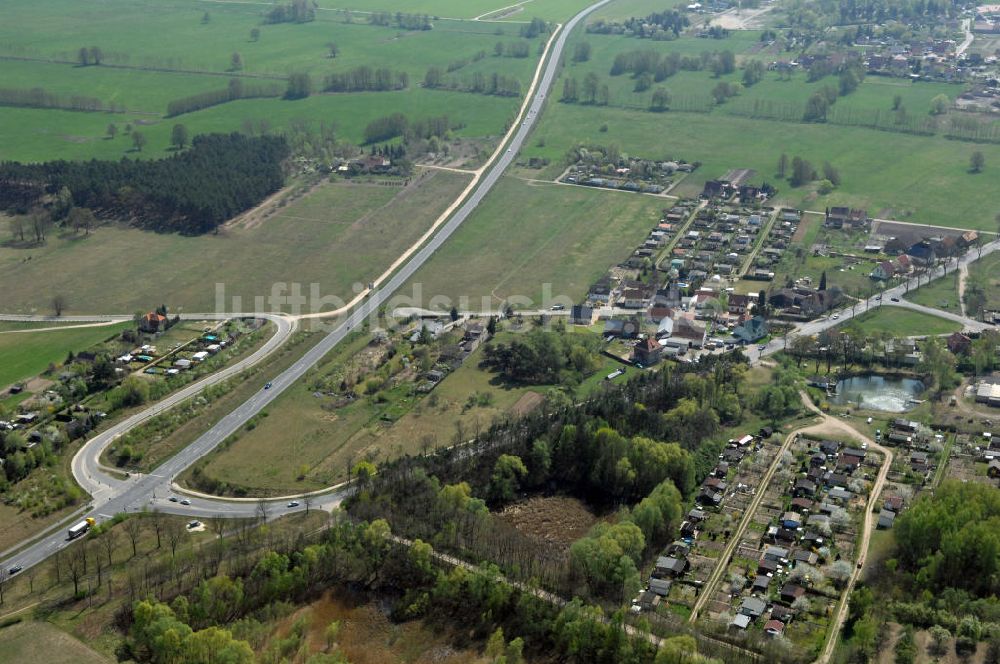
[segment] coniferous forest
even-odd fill
[[[289,155],[289,146],[283,137],[268,136],[250,137],[235,133],[195,136],[190,149],[164,159],[72,162],[62,160],[36,164],[0,163],[0,209],[23,214],[65,188],[71,193],[73,206],[89,208],[102,217],[128,220],[140,227],[163,232],[199,234],[211,231],[228,219],[254,206],[281,187],[284,180],[283,162]]]

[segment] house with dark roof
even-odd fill
[[[806,589],[799,585],[792,583],[787,583],[780,589],[780,597],[782,601],[792,604],[797,599],[804,596],[806,593]]]
[[[585,305],[575,305],[571,308],[570,315],[570,324],[590,326],[597,320],[597,310],[591,306]]]
[[[755,343],[769,334],[769,327],[767,321],[761,316],[755,316],[737,327],[733,330],[732,335],[739,341],[746,344]]]
[[[947,337],[946,343],[949,351],[956,355],[966,355],[971,351],[972,341],[969,337],[959,332],[956,332]]]
[[[653,576],[659,578],[674,577],[678,577],[682,575],[687,571],[689,564],[685,558],[678,558],[674,557],[660,556],[657,560]]]
[[[905,252],[915,264],[925,267],[933,265],[937,259],[936,253],[930,242],[924,240],[911,245]]]
[[[882,509],[878,515],[877,528],[882,529],[889,529],[893,526],[896,513],[887,509]]]
[[[632,359],[635,364],[647,367],[658,363],[661,357],[662,347],[656,338],[648,337],[639,341],[633,349]]]

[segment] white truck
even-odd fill
[[[72,540],[86,533],[96,522],[94,518],[88,517],[86,519],[72,526],[68,530],[68,538]]]

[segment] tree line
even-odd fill
[[[630,17],[622,22],[607,21],[600,19],[587,26],[587,32],[599,34],[626,34],[642,38],[648,38],[656,40],[669,40],[678,37],[683,30],[691,24],[685,13],[675,9],[659,12],[655,12],[644,17]]]
[[[331,92],[385,91],[406,89],[409,85],[409,75],[403,71],[392,71],[387,68],[380,68],[374,69],[368,66],[360,66],[346,72],[330,74],[324,80],[324,91]]]
[[[452,127],[447,116],[438,116],[412,121],[400,112],[377,118],[367,125],[364,132],[364,144],[370,144],[386,141],[398,137],[403,137],[405,141],[411,141],[417,139],[429,139],[433,137],[443,137],[450,131]]]
[[[276,5],[265,14],[265,22],[273,24],[282,23],[301,23],[310,22],[315,19],[315,8],[309,4],[304,0],[293,0],[289,3],[284,5]]]
[[[481,72],[475,72],[471,77],[467,77],[462,80],[446,77],[445,72],[439,67],[430,67],[424,78],[423,84],[425,88],[476,93],[481,94],[514,97],[519,97],[521,93],[521,83],[516,77],[503,74],[495,73],[488,75]]]
[[[125,112],[125,106],[116,102],[106,103],[98,98],[80,95],[61,95],[47,91],[43,88],[36,87],[31,89],[15,88],[0,88],[0,105],[33,108],[51,108],[75,111],[98,112]]]
[[[389,12],[375,12],[368,15],[368,20],[371,25],[384,26],[386,27],[393,26],[406,30],[431,30],[433,27],[430,18],[427,14],[411,14],[399,12],[393,14]]]
[[[248,137],[235,133],[202,135],[194,138],[191,149],[165,159],[73,162],[63,160],[36,164],[0,163],[0,208],[23,213],[46,195],[66,188],[72,195],[73,206],[87,208],[111,218],[134,219],[138,226],[163,231],[196,234],[209,231],[233,216],[255,205],[282,186],[284,181],[283,163],[290,154],[285,138],[272,136]]]
[[[610,75],[617,76],[626,73],[630,73],[637,77],[648,75],[657,83],[674,75],[679,71],[696,71],[710,69],[716,77],[735,72],[735,56],[732,51],[726,50],[713,52],[703,51],[697,56],[683,56],[675,52],[662,55],[655,51],[640,49],[617,54],[610,70]]]
[[[262,98],[278,97],[282,95],[282,89],[280,85],[270,84],[248,84],[238,78],[232,78],[226,88],[208,91],[173,100],[168,102],[166,116],[171,117],[192,112],[239,99]]]

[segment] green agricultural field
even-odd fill
[[[663,208],[671,206],[670,199],[620,192],[602,191],[581,187],[528,182],[512,177],[505,177],[459,230],[435,254],[401,292],[410,296],[419,285],[425,304],[434,296],[445,296],[455,303],[464,297],[472,308],[495,307],[508,298],[521,298],[518,306],[529,308],[542,306],[547,283],[551,296],[561,296],[575,302],[585,294],[587,288],[609,268],[628,257],[659,219]]]
[[[456,68],[445,78],[462,83],[479,74],[514,76],[527,90],[545,37],[529,40],[529,58],[495,57],[494,45],[521,41],[520,25],[471,21],[445,21],[428,31],[403,31],[396,27],[372,26],[360,12],[350,24],[341,12],[319,10],[316,20],[305,24],[263,24],[263,6],[250,3],[211,3],[183,0],[168,6],[151,0],[109,0],[96,5],[56,0],[43,5],[18,0],[5,6],[5,20],[0,27],[0,58],[4,63],[4,87],[15,89],[41,88],[66,100],[74,96],[93,97],[126,110],[115,113],[0,107],[0,159],[27,161],[92,158],[117,159],[124,155],[147,158],[165,156],[174,123],[184,124],[191,134],[239,131],[249,122],[282,131],[292,123],[333,123],[340,138],[359,144],[368,121],[397,111],[413,119],[447,115],[461,137],[499,136],[520,102],[516,99],[422,89],[419,85],[429,67]],[[282,91],[289,73],[309,73],[315,94],[306,100],[256,99],[233,102],[171,118],[164,118],[169,101],[208,91],[225,89],[234,76],[247,87],[270,86]],[[411,85],[405,91],[321,94],[324,77],[328,75],[364,66],[408,73]],[[104,58],[100,66],[77,66],[79,47],[100,47]],[[146,134],[148,145],[142,153],[134,152],[125,131],[127,125]],[[540,0],[570,15],[576,0]],[[116,140],[107,139],[107,125],[115,124],[120,133]],[[239,54],[243,66],[233,70],[232,54]],[[338,45],[337,58],[329,57],[331,43]],[[259,40],[250,39],[251,29],[261,30]],[[210,21],[201,21],[206,10]]]
[[[937,137],[915,136],[854,127],[757,120],[714,113],[656,113],[553,103],[545,114],[535,140],[523,150],[523,157],[537,156],[551,158],[553,165],[542,174],[552,178],[563,168],[566,149],[576,144],[617,145],[626,153],[655,158],[671,157],[703,162],[701,167],[672,193],[696,196],[705,180],[719,177],[731,168],[746,167],[758,170],[758,178],[772,182],[781,190],[775,202],[805,209],[822,211],[826,206],[843,204],[867,208],[873,216],[965,228],[995,229],[992,192],[1000,186],[1000,145],[979,145]],[[827,160],[840,169],[843,185],[828,196],[817,195],[814,185],[794,188],[773,176],[781,153],[803,156],[818,167]],[[970,155],[977,150],[983,152],[987,165],[982,173],[968,173]]]
[[[468,175],[433,170],[417,176],[407,188],[350,182],[326,183],[304,197],[276,208],[272,215],[255,215],[222,229],[219,234],[196,237],[151,233],[115,225],[99,227],[89,236],[51,237],[45,246],[22,249],[0,247],[0,290],[5,293],[3,308],[9,314],[48,310],[52,297],[61,293],[68,301],[68,313],[116,311],[126,313],[149,306],[149,302],[166,302],[175,310],[212,311],[216,310],[216,283],[225,285],[225,308],[233,308],[232,296],[242,296],[242,308],[253,306],[255,296],[268,297],[275,282],[299,283],[307,297],[312,283],[318,284],[320,295],[350,299],[354,283],[370,282],[419,237],[468,183]]]
[[[870,334],[876,332],[888,333],[897,336],[937,335],[952,333],[961,329],[961,324],[935,316],[896,307],[881,307],[874,311],[859,315],[852,320],[852,324],[860,328],[863,333]]]
[[[937,279],[906,294],[905,299],[915,303],[956,313],[960,313],[961,309],[958,292],[958,271],[950,275]]]
[[[50,364],[62,362],[70,352],[78,352],[118,334],[122,330],[133,325],[130,322],[116,325],[41,332],[17,332],[0,334],[0,387],[5,387],[11,384],[34,376],[45,370]]]

